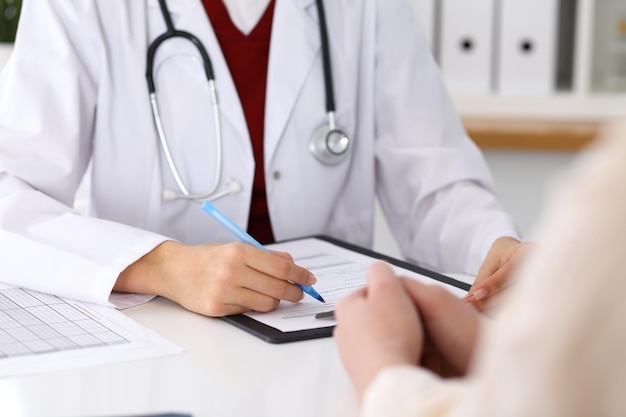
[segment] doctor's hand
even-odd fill
[[[171,241],[166,241],[132,264],[121,273],[114,287],[115,291],[140,293],[160,295],[176,302],[188,310],[208,316],[222,316],[236,314],[252,310],[266,312],[275,309],[281,300],[297,302],[303,298],[303,292],[294,284],[311,285],[316,282],[315,277],[307,270],[295,264],[289,254],[281,252],[266,252],[246,243],[207,244],[191,246]]]
[[[509,237],[503,237],[496,240],[493,244],[487,255],[465,300],[480,311],[486,310],[489,306],[489,302],[493,296],[504,290],[509,283],[509,278],[522,260],[527,256],[527,252],[534,244],[530,242],[520,242],[516,239]]]
[[[337,325],[334,331],[334,336],[343,364],[353,383],[360,398],[382,368],[397,365],[416,365],[422,355],[423,333],[421,322],[415,306],[405,291],[401,281],[386,264],[379,262],[370,267],[367,274],[368,287],[355,291],[338,302],[335,309]]]

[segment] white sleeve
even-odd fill
[[[72,208],[75,193],[90,160],[100,71],[98,64],[98,28],[86,29],[81,15],[94,6],[92,1],[33,1],[24,2],[15,46],[11,57],[0,78],[0,254],[0,282],[93,302],[106,304],[111,290],[119,274],[124,268],[163,241],[164,237],[119,224],[78,215]]]
[[[626,243],[626,156],[626,122],[610,144],[588,153],[570,175],[547,214],[539,244],[519,273],[519,280],[509,293],[495,322],[484,331],[471,374],[461,381],[440,380],[420,369],[390,369],[380,374],[367,392],[363,412],[367,416],[453,416],[457,417],[576,416],[626,416],[626,362],[623,357],[626,349],[626,305],[623,300],[626,289],[624,258]],[[398,410],[396,414],[384,410]]]
[[[492,177],[482,154],[466,133],[443,83],[438,66],[406,0],[378,0],[376,76],[376,146],[378,187],[377,192],[390,227],[398,241],[405,257],[424,266],[440,271],[449,272],[477,273],[487,251],[495,239],[504,236],[518,237],[518,232],[510,216],[504,212],[494,193]]]

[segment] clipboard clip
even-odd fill
[[[334,314],[334,310],[329,310],[331,311],[321,312],[316,314],[315,317],[317,319],[333,319],[335,318]]]

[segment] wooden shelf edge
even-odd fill
[[[571,122],[525,121],[464,120],[464,124],[468,134],[481,149],[527,150],[536,151],[577,151],[589,145],[599,133],[602,124],[598,122]]]

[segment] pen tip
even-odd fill
[[[323,303],[326,303],[322,296],[320,295],[316,298]]]

